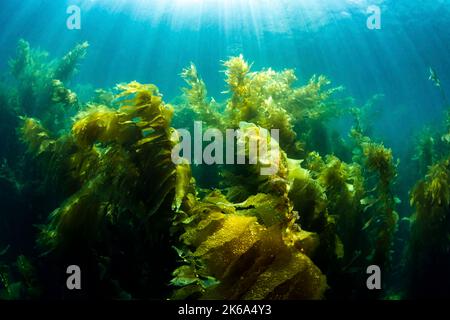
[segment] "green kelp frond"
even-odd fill
[[[11,73],[18,79],[23,80],[37,79],[35,72],[43,70],[43,66],[48,56],[48,53],[36,49],[32,49],[29,43],[23,39],[18,40],[16,58],[10,60],[9,65],[11,69]]]
[[[445,133],[442,137],[442,140],[448,143],[450,143],[450,132],[446,134]]]
[[[417,144],[415,148],[415,152],[412,160],[416,161],[419,170],[416,174],[421,177],[425,176],[428,170],[429,166],[434,165],[437,155],[435,151],[436,144],[433,135],[429,129],[427,129],[422,131],[417,139]]]
[[[7,265],[0,262],[0,300],[13,300],[36,299],[40,297],[42,293],[40,285],[37,278],[37,273],[35,268],[27,257],[20,255],[12,265]]]
[[[17,51],[16,58],[9,61],[9,63],[11,70],[12,74],[17,77],[24,73],[26,68],[32,64],[31,58],[32,60],[30,44],[23,39],[19,39],[17,46]]]
[[[192,63],[188,68],[183,69],[181,76],[189,87],[182,89],[185,95],[189,106],[196,114],[199,118],[210,126],[216,128],[223,128],[223,117],[215,107],[214,100],[208,101],[206,85],[203,80],[199,77],[196,66]]]
[[[450,144],[450,108],[446,113],[446,124],[445,122],[446,128],[446,133],[441,137],[442,141],[447,142],[445,143]]]
[[[78,106],[78,99],[76,94],[66,86],[74,72],[78,63],[86,54],[88,46],[86,43],[77,46],[65,56],[61,59],[50,60],[47,53],[31,48],[28,42],[24,40],[20,40],[18,44],[17,56],[9,62],[12,74],[16,80],[17,84],[17,92],[15,99],[17,102],[17,113],[29,117],[38,117],[49,131],[56,133],[67,129],[70,125],[70,120],[75,110],[69,107],[74,106]]]
[[[52,102],[57,103],[62,103],[67,106],[75,105],[78,101],[77,95],[72,91],[66,88],[63,83],[59,80],[53,80],[52,84],[53,88],[52,97]]]
[[[355,125],[358,129],[360,131],[367,135],[371,133],[374,120],[379,118],[383,111],[379,102],[384,98],[384,94],[376,94],[369,98],[368,101],[361,107],[354,107],[349,110],[353,116],[355,120]]]
[[[56,68],[54,73],[53,78],[63,81],[63,82],[69,79],[76,71],[77,66],[80,60],[84,59],[87,53],[87,50],[89,46],[88,42],[83,42],[85,43],[78,44],[61,59],[58,64]]]

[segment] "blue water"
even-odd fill
[[[8,59],[14,55],[17,40],[21,37],[59,57],[77,42],[88,41],[91,46],[74,84],[90,84],[94,87],[112,87],[118,82],[134,80],[157,84],[168,101],[179,94],[182,83],[178,73],[192,61],[196,63],[208,87],[210,94],[220,100],[224,85],[220,62],[231,55],[244,54],[247,60],[253,61],[255,70],[265,67],[277,69],[295,68],[300,81],[304,82],[314,74],[323,74],[329,77],[335,85],[344,85],[347,95],[354,97],[356,105],[362,105],[375,94],[384,94],[380,102],[383,112],[376,124],[377,134],[400,153],[415,130],[429,123],[440,122],[443,103],[440,93],[428,79],[428,67],[432,66],[440,77],[445,89],[450,90],[450,1],[444,0],[425,1],[307,0],[258,1],[254,0],[177,0],[173,1],[153,0],[69,0],[61,1],[39,0],[3,0],[0,4],[0,20],[2,24],[0,35],[0,70],[6,70]],[[67,7],[73,4],[81,6],[81,30],[70,30],[66,27]],[[366,26],[368,6],[374,4],[381,7],[381,30],[369,30]]]
[[[221,61],[232,55],[243,54],[253,65],[254,71],[268,66],[275,69],[294,68],[301,84],[305,82],[314,74],[323,74],[330,78],[335,86],[344,86],[346,90],[343,95],[353,97],[355,106],[363,106],[373,95],[382,94],[377,106],[382,111],[373,122],[375,136],[394,149],[397,157],[408,162],[405,153],[413,147],[413,138],[426,126],[442,123],[442,113],[445,108],[441,93],[429,79],[429,66],[436,70],[445,91],[450,92],[450,1],[362,0],[283,0],[279,1],[257,0],[171,0],[67,0],[61,1],[39,0],[3,0],[0,4],[0,20],[2,24],[0,35],[0,73],[6,73],[9,59],[14,56],[18,39],[23,38],[30,42],[32,47],[39,47],[58,57],[72,48],[75,43],[88,41],[90,46],[87,58],[80,66],[80,71],[69,87],[74,88],[88,85],[92,88],[109,88],[120,82],[136,81],[156,84],[168,102],[180,95],[183,82],[179,74],[192,60],[208,86],[209,94],[220,101],[224,98],[221,92],[225,90]],[[70,4],[81,7],[81,30],[70,30],[65,26],[69,15],[65,12]],[[366,25],[369,4],[381,7],[381,30],[369,30]]]

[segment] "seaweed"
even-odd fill
[[[361,108],[351,108],[353,102],[335,98],[342,88],[333,88],[326,76],[313,76],[306,84],[300,85],[293,70],[276,71],[269,68],[257,71],[240,55],[223,62],[227,90],[221,103],[209,97],[206,86],[193,63],[180,73],[186,84],[175,106],[165,103],[156,85],[135,82],[118,84],[114,90],[98,89],[83,103],[81,94],[66,87],[89,46],[85,43],[77,46],[60,60],[48,62],[46,53],[31,49],[27,42],[20,40],[17,59],[11,61],[11,70],[17,81],[17,90],[0,96],[0,106],[8,111],[7,118],[17,118],[17,134],[26,149],[23,162],[11,169],[12,162],[7,158],[0,172],[0,181],[17,186],[17,193],[28,192],[33,196],[55,195],[44,205],[31,201],[30,207],[39,207],[33,223],[39,226],[37,242],[38,259],[19,256],[18,261],[0,267],[1,295],[7,298],[57,296],[61,293],[51,285],[73,259],[90,270],[88,294],[93,297],[128,299],[138,298],[207,299],[315,299],[345,297],[381,297],[369,294],[361,277],[368,265],[374,264],[393,270],[392,256],[399,217],[396,211],[399,200],[395,194],[398,164],[391,149],[369,137],[375,97]],[[417,277],[427,254],[443,257],[449,248],[446,230],[450,203],[448,145],[445,132],[425,133],[417,153],[420,164],[417,174],[424,176],[411,193],[411,204],[417,211],[412,219],[411,260],[419,264],[411,273]],[[174,116],[184,125],[191,120],[200,120],[209,128],[238,129],[237,144],[233,156],[245,164],[216,167],[221,179],[216,183],[209,175],[212,171],[191,167],[187,159],[172,159],[172,150],[179,141],[173,125]],[[332,124],[331,119],[354,114],[356,123],[349,143]],[[252,150],[250,144],[271,146],[265,153]],[[212,183],[205,188],[199,172]],[[280,137],[268,133],[270,129],[279,129]],[[383,296],[396,297],[396,292],[389,290]],[[22,179],[33,181],[23,186]],[[39,283],[43,274],[46,284]]]
[[[416,209],[414,214],[411,218],[411,236],[408,249],[408,261],[410,281],[408,291],[410,297],[414,298],[426,296],[441,297],[446,295],[445,287],[449,284],[447,278],[443,279],[440,275],[449,268],[448,253],[450,246],[448,235],[450,204],[450,159],[446,158],[430,167],[427,174],[424,179],[419,180],[411,192],[410,198],[411,204]],[[436,290],[431,283],[438,281],[444,286],[442,289]],[[430,262],[429,256],[434,257]]]
[[[183,79],[189,87],[183,89],[188,105],[195,113],[198,118],[206,122],[210,126],[214,128],[224,128],[223,118],[214,104],[214,100],[208,101],[206,85],[203,80],[199,77],[197,69],[195,65],[192,62],[191,65],[183,70],[181,75]]]
[[[77,67],[80,60],[84,59],[87,53],[87,50],[89,46],[88,42],[81,43],[83,44],[78,44],[61,59],[58,63],[53,74],[53,78],[59,80],[63,82],[68,80],[77,71]]]
[[[17,98],[18,102],[16,108],[19,115],[31,117],[39,116],[46,126],[55,132],[65,128],[67,124],[66,120],[72,107],[78,108],[79,104],[76,94],[69,89],[65,87],[64,82],[69,81],[71,76],[73,75],[80,60],[84,58],[89,44],[85,43],[78,45],[60,60],[48,61],[48,53],[38,50],[32,49],[29,43],[22,39],[18,43],[16,58],[9,61],[11,72],[17,82]]]
[[[64,182],[72,187],[73,193],[56,209],[50,214],[48,224],[42,226],[38,244],[45,255],[64,255],[74,248],[77,253],[82,248],[95,249],[96,255],[110,255],[103,249],[115,232],[123,235],[125,243],[132,241],[126,234],[133,231],[148,243],[157,232],[169,233],[172,216],[168,213],[178,211],[182,206],[191,184],[190,168],[184,164],[176,165],[171,161],[171,151],[175,143],[170,125],[172,113],[172,107],[163,103],[156,86],[133,83],[119,85],[116,100],[117,108],[99,105],[93,105],[76,116],[70,133],[53,140],[37,120],[25,119],[22,131],[23,138],[33,155],[38,156],[48,153],[48,158],[53,159],[61,157],[64,161],[51,163],[47,170],[70,173],[70,178]],[[139,250],[149,250],[150,243],[142,246]],[[130,257],[132,250],[125,254]],[[141,259],[151,258],[146,255]],[[81,252],[81,257],[87,254]],[[164,266],[153,266],[159,268]]]
[[[312,234],[301,231],[295,224],[287,223],[286,217],[283,222],[265,224],[266,220],[253,216],[263,210],[272,211],[263,206],[248,210],[238,208],[259,201],[269,195],[259,195],[258,201],[249,199],[248,203],[237,206],[227,203],[223,196],[213,194],[197,204],[190,213],[185,232],[181,238],[185,246],[190,265],[195,265],[194,259],[199,259],[200,271],[191,272],[191,277],[214,279],[212,286],[198,286],[200,280],[186,284],[180,281],[180,275],[187,268],[184,264],[173,273],[175,277],[172,283],[182,287],[174,292],[174,299],[186,298],[195,293],[202,299],[318,299],[323,298],[326,287],[326,278],[304,252],[312,252],[317,240]],[[222,199],[220,205],[216,205],[217,197]]]
[[[391,149],[386,148],[383,144],[373,142],[370,138],[364,136],[355,129],[351,132],[359,147],[355,152],[355,161],[362,164],[368,175],[365,182],[365,190],[372,190],[372,192],[366,194],[366,198],[361,200],[361,204],[365,205],[370,217],[364,227],[365,229],[369,228],[371,233],[373,233],[374,249],[370,259],[374,264],[391,268],[391,251],[399,217],[395,209],[399,201],[397,197],[393,194],[392,189],[397,172],[398,161],[394,163],[394,158]]]
[[[41,286],[37,278],[36,270],[29,259],[23,255],[17,256],[17,258],[15,263],[11,266],[0,263],[0,298],[3,300],[13,300],[26,299],[26,300],[39,298],[42,293],[41,290]]]

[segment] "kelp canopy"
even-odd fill
[[[343,89],[330,87],[331,82],[325,76],[315,76],[301,86],[293,70],[272,70],[252,71],[252,66],[242,56],[232,57],[223,63],[227,91],[220,100],[209,97],[206,85],[193,63],[180,73],[186,83],[182,98],[174,105],[167,104],[155,85],[133,82],[118,85],[112,90],[98,89],[88,101],[82,101],[74,91],[66,87],[88,47],[87,43],[78,45],[61,59],[49,62],[47,53],[31,49],[26,41],[20,40],[17,57],[10,64],[15,83],[11,90],[2,90],[0,97],[3,122],[15,125],[2,128],[2,134],[16,144],[21,153],[13,154],[2,149],[3,164],[0,173],[1,183],[11,190],[11,198],[2,200],[14,210],[22,211],[31,227],[25,230],[36,237],[23,247],[0,250],[0,297],[7,299],[24,298],[78,298],[80,294],[62,289],[67,266],[75,263],[90,273],[84,285],[86,297],[124,299],[146,298],[169,299],[279,299],[388,298],[394,294],[407,296],[410,292],[395,287],[390,291],[368,292],[366,285],[366,267],[376,264],[386,273],[399,266],[392,253],[402,254],[404,248],[396,247],[396,232],[402,217],[396,210],[400,201],[394,192],[399,164],[391,149],[369,137],[359,109],[337,96]],[[189,122],[202,121],[207,128],[240,129],[240,143],[257,138],[262,129],[280,129],[279,141],[266,137],[281,150],[276,174],[260,176],[260,167],[270,164],[271,158],[241,165],[224,165],[213,168],[218,178],[212,189],[202,187],[209,174],[198,174],[187,161],[173,162],[172,151],[179,140],[174,123],[190,126]],[[446,157],[433,164],[424,178],[411,192],[411,204],[418,210],[411,220],[412,235],[402,268],[416,278],[419,271],[404,265],[405,260],[415,264],[431,251],[444,255],[449,207],[449,161]],[[354,116],[354,127],[343,135],[331,129],[334,118]],[[31,206],[20,207],[18,199],[27,196]],[[250,153],[247,147],[241,155],[249,161]],[[423,243],[419,240],[434,236],[437,240]],[[444,132],[442,143],[449,142]]]

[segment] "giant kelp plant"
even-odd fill
[[[442,298],[448,295],[447,289],[450,285],[449,279],[445,276],[450,265],[449,254],[450,246],[449,231],[450,193],[450,144],[448,138],[448,119],[442,132],[437,132],[433,135],[423,136],[423,140],[433,142],[429,144],[420,144],[415,158],[424,163],[428,163],[427,169],[423,176],[410,191],[410,203],[415,208],[415,212],[411,218],[411,235],[407,255],[410,267],[409,272],[408,293],[411,298],[426,298],[431,296]]]
[[[186,85],[176,103],[167,104],[155,85],[132,82],[118,85],[113,89],[99,89],[85,102],[70,88],[70,79],[87,50],[87,43],[78,45],[61,59],[48,62],[48,55],[20,40],[16,59],[11,60],[11,85],[0,92],[0,109],[9,126],[1,126],[2,133],[12,140],[1,144],[2,165],[0,171],[0,187],[13,195],[0,199],[13,210],[21,210],[28,225],[20,227],[34,237],[31,242],[16,242],[7,229],[18,230],[18,222],[0,223],[0,297],[6,299],[26,298],[201,299],[281,299],[390,298],[393,291],[370,292],[366,286],[366,267],[376,264],[385,272],[396,269],[395,251],[398,222],[408,220],[407,215],[397,213],[399,201],[396,190],[398,162],[391,150],[370,136],[371,131],[364,117],[367,108],[356,108],[349,99],[337,98],[342,88],[330,88],[330,81],[323,76],[314,76],[301,86],[293,70],[275,71],[271,69],[257,71],[240,55],[223,62],[226,89],[223,100],[209,97],[207,87],[193,63],[181,72]],[[447,214],[449,210],[449,159],[444,157],[448,133],[443,133],[439,143],[423,144],[423,168],[429,171],[410,195],[417,212],[412,220],[412,239],[405,259],[416,269],[401,265],[414,277],[420,278],[422,270],[433,270],[425,265],[425,255],[432,253],[444,256],[447,251]],[[235,148],[233,156],[245,159],[245,164],[216,166],[213,170],[190,165],[186,159],[174,158],[172,151],[180,139],[173,125],[191,128],[193,121],[201,121],[205,128],[238,130],[236,145],[245,145],[244,149]],[[75,263],[86,271],[81,292],[65,290],[66,267]],[[354,125],[349,133],[338,132],[331,124],[333,118],[354,116]],[[268,154],[254,155],[249,148],[249,140],[270,145]],[[273,166],[278,170],[261,176],[261,169]],[[279,129],[279,140],[267,133],[271,129]],[[26,195],[30,206],[23,207],[19,200]],[[416,284],[410,292],[424,287]]]

